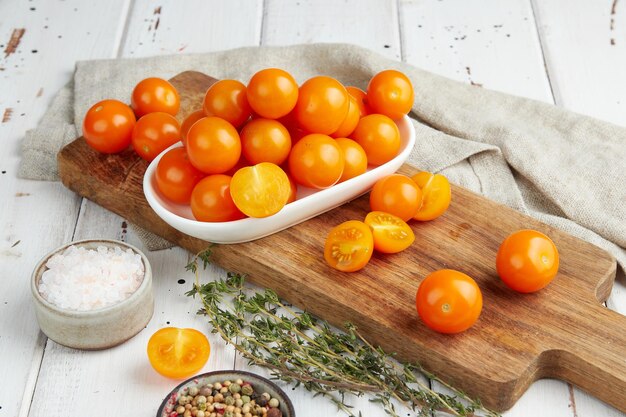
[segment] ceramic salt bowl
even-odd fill
[[[203,385],[219,382],[221,383],[227,380],[233,381],[240,379],[251,384],[255,393],[260,394],[267,392],[273,398],[278,399],[279,403],[278,409],[282,412],[282,417],[295,417],[295,411],[292,403],[283,390],[274,383],[267,379],[256,374],[244,371],[232,370],[222,370],[201,374],[193,377],[186,380],[173,389],[165,398],[158,410],[156,417],[170,417],[175,410],[179,396],[188,392],[191,387],[195,386],[199,387]]]
[[[36,316],[41,329],[46,336],[59,344],[73,348],[89,350],[95,350],[104,349],[118,345],[131,338],[144,328],[152,318],[154,306],[152,284],[152,274],[149,262],[145,255],[137,248],[121,241],[97,239],[77,241],[61,246],[45,256],[35,267],[31,280],[31,291],[33,296]],[[96,249],[100,246],[111,248],[118,247],[123,250],[130,249],[141,257],[144,268],[144,278],[137,290],[124,300],[106,307],[87,311],[79,311],[60,308],[45,300],[39,292],[39,286],[43,273],[47,270],[46,263],[51,257],[72,245],[83,247],[87,249]]]

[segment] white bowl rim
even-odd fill
[[[283,398],[285,403],[291,414],[291,417],[295,417],[295,409],[290,398],[281,387],[280,387],[273,381],[261,375],[248,371],[234,369],[230,370],[225,369],[223,370],[210,371],[187,378],[171,390],[169,392],[163,400],[157,412],[157,417],[162,417],[163,412],[167,403],[173,394],[178,392],[186,385],[197,379],[206,378],[223,375],[236,375],[244,378],[247,377],[255,378],[270,386],[274,390],[278,393],[279,396]]]
[[[150,284],[152,272],[150,264],[147,258],[143,252],[133,245],[118,240],[93,238],[70,242],[58,247],[44,256],[37,264],[34,269],[31,278],[31,291],[36,300],[45,307],[53,311],[58,314],[69,317],[87,317],[98,316],[117,309],[122,308],[127,304],[131,303],[141,295]],[[127,298],[111,305],[91,310],[74,310],[61,308],[51,303],[44,298],[39,291],[38,286],[38,281],[43,272],[43,268],[48,260],[53,256],[71,246],[78,245],[83,245],[87,243],[104,243],[110,245],[115,245],[128,248],[132,250],[137,254],[141,256],[144,267],[144,275],[140,286]]]
[[[237,220],[225,222],[203,222],[185,217],[171,211],[158,201],[158,198],[151,194],[157,190],[148,192],[145,190],[152,190],[153,186],[150,183],[155,172],[159,161],[165,153],[172,149],[184,146],[181,142],[177,142],[161,152],[149,165],[144,175],[143,182],[143,189],[145,198],[151,207],[160,218],[171,226],[180,231],[180,229],[171,225],[169,220],[165,220],[159,212],[161,210],[165,212],[167,216],[186,227],[192,227],[199,228],[204,231],[208,231],[228,227],[254,227],[255,222],[263,221],[273,217],[261,218],[248,217]],[[392,160],[384,164],[374,167],[362,175],[374,175],[378,172],[385,169],[388,164],[401,159],[400,165],[407,160],[414,147],[416,140],[416,133],[410,118],[406,115],[399,119],[393,121],[397,124],[400,122],[407,125],[409,135],[405,142],[406,144]],[[334,193],[340,193],[345,189],[349,190],[353,184],[352,180],[356,180],[360,177],[356,177],[323,190],[316,190],[316,192],[321,192],[332,189]],[[289,210],[293,211],[307,204],[307,199],[316,193],[314,193],[289,203]],[[240,241],[226,242],[221,242],[226,244],[233,243],[241,243],[251,241],[266,236],[266,235]],[[324,212],[334,208],[337,206],[327,208]],[[304,218],[297,223],[308,220]],[[274,215],[280,215],[280,212]]]

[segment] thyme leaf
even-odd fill
[[[268,368],[273,378],[304,387],[316,395],[327,397],[342,411],[350,417],[362,416],[343,400],[347,393],[359,396],[368,395],[371,402],[379,404],[388,415],[399,417],[399,413],[394,404],[399,403],[414,411],[416,416],[431,416],[438,411],[454,416],[471,417],[479,414],[489,417],[496,417],[500,414],[484,407],[480,402],[455,389],[424,369],[417,363],[400,363],[382,349],[369,343],[353,323],[345,323],[343,332],[334,329],[327,323],[306,312],[296,311],[288,304],[281,301],[276,293],[270,289],[252,292],[244,286],[246,276],[228,272],[226,278],[200,284],[198,267],[201,263],[203,270],[210,264],[211,247],[195,255],[186,268],[197,276],[193,288],[185,295],[200,299],[201,307],[198,313],[207,317],[213,333],[218,334],[251,364]],[[454,394],[438,393],[420,380],[420,374],[443,385]]]

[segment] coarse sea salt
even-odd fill
[[[129,249],[123,250],[119,247],[109,248],[100,245],[96,250],[73,245],[59,253],[54,255],[46,263],[47,270],[43,273],[39,286],[39,291],[43,298],[52,304],[63,309],[85,311],[106,307],[117,303],[129,297],[140,285],[144,276],[144,266],[140,255]]]

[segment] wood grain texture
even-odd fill
[[[152,369],[147,360],[145,349],[149,337],[160,328],[170,326],[194,328],[204,332],[212,346],[210,359],[200,372],[233,368],[235,353],[233,348],[223,343],[218,335],[212,335],[205,319],[196,315],[198,304],[183,294],[190,289],[193,277],[183,269],[189,260],[189,253],[181,248],[149,253],[127,220],[84,198],[77,218],[77,211],[71,215],[55,214],[49,221],[59,223],[58,218],[67,219],[67,224],[62,224],[68,234],[57,245],[76,239],[98,237],[105,237],[127,241],[143,250],[149,259],[153,269],[155,308],[154,315],[146,329],[121,346],[102,352],[87,352],[68,349],[51,341],[45,344],[45,355],[34,363],[33,389],[26,400],[30,406],[29,417],[57,416],[66,413],[68,403],[73,403],[71,415],[106,416],[113,414],[124,416],[128,414],[128,405],[133,403],[138,415],[153,416],[164,396],[177,382],[159,375]],[[125,16],[103,24],[119,23],[124,35],[117,51],[120,39],[116,39],[114,56],[132,57],[160,54],[209,52],[226,48],[254,45],[258,44],[261,21],[261,2],[222,0],[209,2],[192,0],[186,1],[184,7],[175,1],[154,2],[146,0],[133,0],[130,5],[127,22]],[[212,266],[202,277],[208,279],[224,275],[220,267]],[[60,184],[56,184],[54,193],[79,199]],[[72,14],[70,9],[69,17],[96,18],[81,12]],[[101,38],[103,48],[115,44]],[[110,408],[94,407],[94,404],[111,404]],[[41,212],[47,212],[47,204],[41,201]],[[51,190],[47,199],[52,202],[56,197]],[[83,26],[72,20],[72,29]],[[184,96],[185,104],[195,97]],[[51,183],[34,183],[49,188]],[[60,25],[60,19],[51,19],[57,21],[49,26]],[[37,323],[32,321],[32,326],[38,331]],[[69,60],[64,64],[72,66],[74,62]],[[64,75],[69,77],[71,67]],[[103,3],[102,7],[114,7]],[[231,30],[235,24],[239,30]],[[56,89],[50,89],[51,95]]]
[[[552,99],[549,81],[545,70],[541,48],[530,2],[521,0],[503,2],[496,0],[469,0],[452,2],[431,0],[422,1],[400,0],[400,9],[403,58],[408,63],[450,78],[477,86],[492,89],[551,103]]]
[[[347,0],[340,2],[333,0],[265,0],[265,10],[264,29],[261,40],[263,45],[284,45],[319,42],[341,42],[355,44],[375,51],[391,59],[401,59],[401,53],[397,1],[363,0]]]
[[[398,19],[399,10],[396,0],[389,1],[369,0],[264,0],[261,46],[321,42],[341,42],[359,45],[373,50],[391,59],[400,59],[402,55]],[[301,386],[289,392],[299,416],[345,416],[344,412],[340,410],[330,401],[320,401]],[[354,408],[353,412],[359,411],[366,417],[381,417],[386,414],[378,404],[370,402],[367,396],[358,397],[347,395],[343,399]],[[238,355],[235,365],[236,369],[249,369],[247,362]],[[398,415],[406,415],[411,411],[398,404],[397,409]],[[430,382],[426,377],[420,377],[421,382],[428,386]],[[255,366],[254,372],[265,374],[264,369]]]
[[[369,339],[406,360],[416,360],[456,386],[482,399],[487,405],[500,410],[509,408],[531,382],[539,378],[550,377],[568,380],[622,410],[626,409],[626,365],[621,355],[626,347],[625,317],[600,306],[599,302],[608,297],[615,271],[615,261],[609,254],[586,242],[549,227],[515,211],[455,186],[451,207],[442,218],[426,223],[411,223],[418,239],[411,248],[397,255],[375,255],[367,268],[356,274],[341,273],[330,268],[322,261],[321,253],[326,233],[334,225],[346,220],[363,218],[369,209],[366,196],[294,227],[257,241],[236,245],[221,245],[214,248],[214,261],[226,269],[249,274],[254,283],[273,288],[285,299],[320,316],[337,325],[350,321],[359,326]],[[59,152],[59,167],[63,183],[80,194],[193,252],[205,249],[208,243],[181,234],[161,221],[146,203],[141,190],[142,177],[146,164],[130,152],[105,156],[92,151],[81,138]],[[485,305],[479,323],[465,333],[453,336],[436,334],[423,326],[415,313],[414,296],[420,281],[430,272],[442,268],[459,269],[475,278],[483,290]],[[533,228],[543,231],[553,238],[561,254],[560,273],[551,285],[537,294],[519,295],[507,289],[495,273],[494,257],[500,242],[510,233],[521,228]],[[172,79],[182,96],[205,90],[213,79],[198,73],[186,72]],[[408,175],[416,169],[405,165],[401,170]],[[182,110],[182,116],[196,106],[191,105]],[[597,381],[607,381],[600,388]]]
[[[248,46],[258,45],[261,33],[262,11],[262,0],[215,0],[208,2],[201,0],[186,0],[183,5],[178,0],[165,0],[157,2],[146,0],[133,1],[133,8],[129,23],[129,29],[121,54],[126,57],[140,57],[164,54],[182,54],[208,52]]]
[[[626,127],[626,85],[623,81],[623,69],[626,65],[626,3],[622,0],[606,0],[595,2],[580,0],[569,1],[567,8],[558,0],[537,1],[531,0],[537,19],[537,26],[544,49],[546,65],[549,72],[556,103],[574,111],[596,117]]]
[[[479,88],[488,88],[553,103],[552,94],[531,5],[528,0],[516,0],[504,2],[493,0],[475,0],[449,1],[426,0],[422,1],[400,0],[400,13],[403,59],[409,63]],[[555,379],[543,379],[534,383],[507,413],[507,417],[545,416],[556,417],[574,417],[577,400],[568,384]],[[459,183],[475,190],[482,188],[479,179],[468,176]],[[449,392],[446,387],[433,380],[432,387],[442,392]],[[597,404],[605,404],[595,400],[591,400]],[[579,413],[577,417],[586,415]]]
[[[17,178],[21,141],[26,130],[35,127],[48,106],[52,97],[68,80],[77,59],[115,57],[124,23],[123,18],[127,10],[127,0],[119,0],[87,6],[81,0],[69,0],[62,2],[38,2],[18,1],[0,2],[0,50],[4,50],[16,29],[25,29],[10,56],[0,55],[0,116],[11,114],[0,126],[0,269],[3,273],[0,292],[0,369],[6,377],[0,385],[0,415],[13,417],[28,415],[47,339],[39,330],[32,307],[29,280],[33,268],[42,256],[56,247],[71,240],[80,205],[80,198],[58,183],[31,181]],[[55,20],[55,15],[63,17]]]

